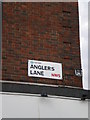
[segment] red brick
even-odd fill
[[[45,2],[37,3],[23,3],[19,2],[15,3],[7,2],[8,3],[3,3],[3,16],[2,43],[2,79],[5,80],[12,81],[31,82],[47,84],[63,85],[79,87],[82,87],[82,79],[81,77],[77,77],[74,73],[75,69],[81,69],[80,51],[79,30],[79,24],[78,3],[72,2],[68,3],[64,2],[57,3],[53,2],[49,3]],[[27,65],[28,58],[29,59],[31,59],[44,61],[59,62],[63,64],[63,80],[46,79],[40,78],[36,78],[28,77],[27,70],[28,70]]]

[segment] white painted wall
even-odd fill
[[[3,94],[2,97],[2,117],[7,118],[88,118],[88,102],[86,101],[73,100],[58,98],[45,98],[33,96],[29,96],[13,95],[9,95]],[[0,95],[1,97],[1,93]],[[0,107],[1,109],[1,105]]]
[[[2,116],[2,95],[0,93],[0,120],[1,120]]]

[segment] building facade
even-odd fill
[[[59,85],[57,86],[62,85],[78,87],[82,87],[82,77],[80,76],[76,76],[75,74],[75,70],[80,70],[81,68],[80,51],[79,28],[79,20],[78,7],[78,3],[76,2],[57,2],[59,3],[51,2],[33,2],[29,3],[17,2],[5,2],[7,3],[2,3],[2,34],[2,80],[9,81],[19,82],[38,83],[46,84]],[[32,77],[28,76],[28,60],[34,60],[52,62],[58,63],[62,63],[62,80],[53,79],[40,77]]]
[[[0,57],[2,57],[0,70],[2,70],[2,77],[0,81],[0,118],[59,118],[67,118],[71,119],[76,118],[76,119],[80,118],[80,119],[84,118],[88,119],[88,112],[90,95],[88,90],[84,90],[82,87],[82,77],[80,73],[81,68],[80,51],[79,29],[79,25],[78,2],[57,2],[59,3],[53,2],[20,2],[22,3],[16,2],[2,2],[0,5],[0,16],[1,20],[0,25],[2,24],[2,27],[0,27],[0,46],[2,45],[1,54],[0,52]],[[55,79],[60,76],[55,73],[51,79],[47,74],[47,78],[38,76],[37,77],[28,75],[28,71],[32,68],[29,68],[29,61],[32,66],[34,62],[38,64],[42,63],[43,66],[39,66],[40,72],[41,68],[46,69],[46,71],[50,70],[54,71],[54,69],[59,71],[61,75],[59,79]],[[33,66],[36,68],[33,70],[37,70],[37,66]],[[61,69],[57,69],[61,66]]]

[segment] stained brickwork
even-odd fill
[[[3,3],[3,14],[2,41],[2,79],[4,80],[11,81],[28,82],[39,83],[48,84],[63,85],[79,87],[82,87],[82,78],[80,77],[75,76],[75,72],[74,74],[75,69],[81,69],[80,53],[79,26],[78,4],[79,3],[72,2],[68,3],[64,2],[56,3],[50,2],[25,3],[21,2],[21,3],[17,2],[13,3],[8,2],[10,3]],[[35,60],[46,61],[62,63],[63,65],[63,80],[59,80],[42,78],[28,77],[28,68],[27,64],[28,60]]]

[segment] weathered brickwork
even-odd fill
[[[47,84],[64,85],[71,86],[82,87],[82,78],[80,77],[75,76],[75,72],[74,74],[75,69],[81,69],[80,52],[80,47],[79,49],[80,44],[79,35],[79,24],[78,7],[78,3],[72,2],[68,3],[64,2],[58,3],[53,2],[49,3],[50,2],[24,3],[20,3],[18,2],[12,3],[8,2],[10,3],[3,3],[3,17],[2,38],[2,79],[5,80],[9,81],[30,82]],[[28,77],[28,60],[32,60],[30,59],[35,60],[46,61],[62,63],[63,67],[63,80],[48,79],[42,78]]]

